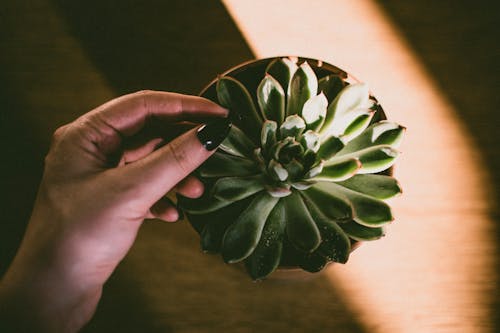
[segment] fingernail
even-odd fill
[[[205,148],[210,151],[216,149],[220,144],[227,136],[232,125],[228,118],[220,118],[201,126],[197,131],[197,136],[200,141]]]

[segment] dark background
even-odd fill
[[[30,213],[52,131],[110,98],[141,89],[160,89],[195,94],[219,72],[254,57],[223,6],[217,1],[186,0],[178,1],[62,1],[36,0],[32,1],[2,1],[0,12],[0,113],[2,199],[0,203],[0,274],[5,271],[19,244]],[[499,203],[500,175],[500,85],[499,6],[492,1],[418,1],[380,0],[380,4],[403,34],[453,105],[458,117],[463,119],[475,141],[475,147],[482,155],[496,191],[494,201]],[[150,310],[142,300],[144,291],[136,288],[132,274],[158,274],[167,281],[171,270],[160,267],[153,272],[132,271],[125,262],[108,284],[96,316],[86,331],[93,332],[118,329],[124,332],[168,332],[169,314]],[[285,319],[271,315],[278,302],[294,301],[293,292],[302,292],[310,295],[304,306],[315,304],[325,297],[321,291],[324,282],[316,281],[309,286],[284,288],[278,301],[263,300],[266,293],[251,299],[255,307],[270,306],[270,320]],[[335,310],[342,319],[330,320],[324,326],[351,332],[367,331],[343,303],[340,293],[329,292],[339,300]],[[138,241],[160,251],[165,244],[151,235],[164,232],[157,227],[148,226]],[[242,317],[224,319],[245,332],[262,327]],[[497,299],[491,320],[499,331],[499,304]],[[133,249],[135,257],[150,253],[139,244]],[[292,315],[289,319],[291,327],[308,327]],[[500,222],[499,205],[490,212],[493,221]],[[238,286],[220,286],[220,293],[230,292]],[[238,299],[223,298],[229,308]],[[188,229],[179,229],[180,234],[189,237]],[[500,240],[500,226],[496,225],[497,239]],[[213,327],[225,328],[220,322]]]

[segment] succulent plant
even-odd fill
[[[400,193],[401,189],[397,181],[388,172],[398,156],[397,148],[404,133],[404,127],[386,120],[376,99],[370,95],[367,85],[362,83],[349,83],[341,76],[335,73],[319,78],[308,62],[289,58],[275,58],[268,66],[256,89],[247,88],[243,83],[230,76],[219,76],[216,85],[216,101],[230,110],[233,127],[215,154],[199,168],[198,174],[206,186],[205,194],[199,199],[179,198],[179,205],[186,211],[191,222],[201,236],[201,246],[206,252],[220,253],[227,263],[244,262],[252,279],[263,279],[280,266],[298,266],[309,272],[318,272],[329,262],[346,263],[354,242],[377,239],[385,235],[382,226],[394,220],[390,207],[383,201]]]

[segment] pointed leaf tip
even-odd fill
[[[340,76],[332,74],[334,75],[329,75],[322,78],[318,81],[318,87],[319,91],[323,92],[329,101],[333,101],[340,91],[344,88],[346,84]]]
[[[383,175],[367,174],[359,174],[347,180],[337,183],[340,185],[355,191],[361,193],[380,199],[387,199],[396,196],[402,192],[401,186],[395,178],[388,176]]]
[[[322,92],[317,95],[312,97],[305,102],[301,113],[302,117],[307,125],[307,129],[317,130],[321,127],[326,115],[328,103],[327,99]]]
[[[267,120],[263,123],[261,133],[261,146],[265,155],[266,155],[270,152],[272,147],[276,144],[277,140],[277,124],[275,121],[271,120]]]
[[[349,222],[340,224],[339,225],[349,237],[355,240],[360,241],[368,241],[375,240],[379,239],[385,235],[383,227],[369,227],[359,224],[354,221]]]
[[[367,114],[370,106],[368,86],[363,83],[354,84],[348,85],[342,89],[333,102],[328,106],[326,118],[322,128],[321,128],[320,133],[327,135],[338,135],[344,132],[337,127],[341,126],[345,129],[350,123],[342,119],[346,117],[356,118],[348,114],[358,110],[365,110]]]
[[[261,112],[264,119],[272,120],[280,124],[283,122],[285,113],[285,93],[282,87],[279,82],[270,75],[266,74],[265,78],[262,80],[257,89],[257,97]]]
[[[328,185],[334,189],[338,193],[344,196],[349,201],[353,208],[354,212],[354,220],[358,223],[368,227],[379,227],[394,220],[391,209],[386,203],[381,200],[373,198],[373,197],[353,191],[335,183],[328,183]]]
[[[293,76],[290,85],[289,96],[287,106],[287,115],[300,114],[306,101],[317,94],[318,84],[316,76],[314,72],[307,62],[304,62],[297,70]]]
[[[339,155],[347,154],[367,148],[382,145],[387,145],[393,148],[397,148],[401,141],[405,131],[403,127],[395,123],[384,120],[373,124],[368,127],[360,134],[347,143],[343,149],[339,151]]]
[[[266,73],[270,75],[277,80],[282,88],[286,95],[289,95],[290,83],[291,80],[298,67],[296,63],[288,58],[281,58],[273,60],[266,69]]]
[[[292,115],[287,117],[280,127],[280,138],[293,137],[297,138],[296,137],[300,136],[305,129],[306,125],[304,121],[300,116],[296,115]]]
[[[350,178],[355,175],[357,171],[361,168],[362,164],[357,158],[351,158],[345,160],[330,164],[330,163],[325,164],[321,173],[316,176],[312,178],[312,180],[319,181],[325,181],[336,182],[343,181]]]

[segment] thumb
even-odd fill
[[[119,178],[128,184],[134,199],[144,200],[146,205],[151,206],[168,192],[178,183],[192,172],[214,153],[219,144],[223,141],[228,134],[231,127],[231,123],[227,118],[219,119],[215,120],[185,133],[170,142],[166,145],[140,160],[117,169],[120,174]]]

